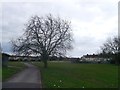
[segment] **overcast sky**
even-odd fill
[[[10,40],[17,37],[21,36],[24,31],[24,25],[27,23],[31,16],[35,15],[42,16],[43,16],[50,13],[54,16],[58,16],[62,18],[62,19],[66,19],[71,22],[73,33],[74,42],[73,43],[73,50],[69,51],[68,50],[67,56],[74,57],[80,57],[85,54],[92,54],[97,52],[100,50],[100,46],[105,42],[108,37],[112,37],[118,34],[118,0],[42,0],[44,1],[39,0],[39,2],[35,0],[30,0],[29,2],[25,0],[16,1],[17,0],[5,0],[3,1],[5,2],[1,1],[0,12],[1,10],[0,19],[0,28],[1,26],[0,34],[2,34],[2,38],[0,38],[0,42],[2,42],[2,51],[10,54],[12,53],[11,49]]]

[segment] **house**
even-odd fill
[[[92,54],[94,55],[90,55],[86,54],[88,55],[83,55],[81,58],[82,61],[85,61],[91,63],[109,63],[109,62],[111,58],[107,56],[103,55],[98,55]]]
[[[6,67],[8,63],[9,57],[11,55],[5,54],[7,53],[2,53],[2,66],[5,66]]]
[[[10,61],[40,61],[40,57],[38,56],[21,56],[11,55],[9,58]]]

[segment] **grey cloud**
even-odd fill
[[[2,43],[1,48],[2,46],[2,51],[6,53],[12,53],[11,44],[8,42],[4,43]]]
[[[72,21],[73,19],[77,20],[81,22],[87,22],[87,24],[92,23],[96,17],[102,17],[103,21],[106,19],[109,19],[114,16],[117,16],[117,11],[115,6],[113,5],[115,4],[108,3],[104,3],[90,2],[87,3],[83,2],[74,3],[54,2],[39,2],[35,3],[33,2],[31,3],[3,3],[2,8],[2,29],[2,35],[3,39],[2,41],[3,43],[2,48],[3,46],[3,51],[7,52],[11,52],[10,47],[11,49],[11,45],[8,43],[11,38],[15,38],[19,36],[23,33],[24,26],[30,18],[31,16],[36,15],[43,16],[49,13],[51,13],[56,16],[58,16],[59,15],[61,17]],[[72,56],[81,56],[84,54],[97,52],[95,51],[98,50],[100,45],[103,43],[106,38],[104,38],[105,36],[98,37],[97,35],[89,35],[89,32],[92,32],[92,30],[87,28],[82,28],[82,31],[81,29],[82,23],[80,23],[81,25],[79,26],[79,22],[78,21],[76,26],[76,22],[73,26],[74,28],[73,27],[75,33],[74,38],[75,40],[73,44],[74,49],[71,51],[69,51],[67,55]],[[112,34],[117,32],[110,30],[110,31],[108,34],[108,36]],[[96,25],[98,25],[97,22]],[[81,31],[78,30],[80,29]],[[82,33],[79,33],[80,32]]]

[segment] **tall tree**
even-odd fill
[[[49,56],[55,56],[53,55],[59,56],[57,55],[65,54],[67,50],[72,48],[72,44],[71,43],[73,39],[72,38],[72,31],[70,22],[66,20],[64,20],[59,17],[54,17],[50,14],[43,17],[35,16],[31,18],[27,25],[26,26],[25,31],[22,37],[15,39],[17,40],[12,40],[13,50],[16,54],[25,55],[40,55],[42,60],[44,64],[44,67],[47,68],[47,61],[49,58]]]
[[[120,52],[120,37],[113,37],[115,38],[110,39],[112,38],[107,39],[107,40],[103,45],[101,48],[103,54],[108,54],[114,57],[111,58],[113,58],[116,64],[118,64],[120,61],[119,62]]]

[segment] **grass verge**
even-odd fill
[[[12,75],[16,74],[16,73],[21,71],[22,70],[26,67],[23,63],[24,62],[8,62],[8,67],[2,67],[2,81],[4,81],[11,77]]]

